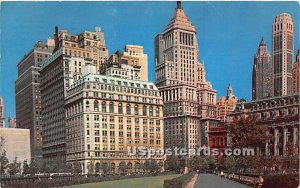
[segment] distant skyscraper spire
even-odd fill
[[[177,1],[177,9],[182,9],[182,6],[181,1]]]
[[[252,74],[252,99],[255,100],[270,96],[272,93],[272,85],[273,87],[272,80],[272,69],[271,58],[270,54],[267,50],[267,46],[263,38],[262,36],[262,38],[259,45],[258,50],[254,57],[253,71]]]

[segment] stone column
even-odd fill
[[[298,146],[297,148],[298,144],[296,144],[297,140],[297,132],[298,128],[296,127],[294,127],[293,130],[293,145],[296,150],[297,153],[298,151]],[[298,141],[299,143],[299,140]]]
[[[285,126],[283,129],[283,155],[286,155],[286,151],[287,139],[287,132],[288,130]]]
[[[274,135],[275,139],[274,146],[274,156],[276,156],[278,152],[277,150],[278,138],[278,129],[274,129]]]

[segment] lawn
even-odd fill
[[[126,188],[162,188],[163,186],[164,180],[169,179],[171,179],[180,176],[179,174],[174,174],[176,175],[170,175],[158,176],[150,177],[136,178],[132,178],[128,179],[111,181],[107,181],[96,183],[83,184],[77,185],[63,187],[66,188],[119,188],[117,187]]]

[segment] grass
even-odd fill
[[[128,179],[111,181],[107,181],[96,183],[83,184],[77,185],[63,187],[66,188],[114,188],[118,187],[127,188],[162,188],[163,186],[164,180],[169,179],[171,179],[180,176],[180,174],[176,174],[174,175],[170,175],[158,176],[150,177],[136,178],[132,178]]]

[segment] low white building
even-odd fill
[[[28,129],[8,128],[0,128],[0,135],[1,145],[0,149],[1,155],[4,149],[6,151],[6,155],[9,161],[9,162],[13,162],[16,156],[19,162],[24,162],[22,161],[27,160],[29,164],[31,160],[30,139],[30,130]]]

